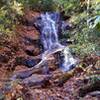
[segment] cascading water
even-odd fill
[[[57,36],[58,30],[57,19],[58,19],[60,18],[56,18],[60,16],[56,13],[57,14],[53,14],[51,13],[52,14],[46,13],[44,14],[41,14],[40,19],[41,17],[39,24],[41,35],[41,41],[43,45],[44,49],[44,51],[53,49],[61,46],[58,39],[58,34]]]
[[[35,64],[33,59],[28,59],[28,61],[25,60],[25,65],[31,67],[33,67],[28,70],[24,70],[26,71],[19,72],[13,75],[10,79],[11,80],[16,80],[17,78],[22,79],[24,79],[29,77],[33,74],[34,70],[34,68],[38,68],[42,66],[44,66],[45,70],[44,68],[44,73],[48,71],[48,60],[52,60],[51,54],[52,56],[55,53],[60,52],[60,61],[58,62],[60,62],[59,66],[60,64],[60,69],[65,72],[70,70],[75,67],[75,66],[77,62],[77,60],[73,58],[73,57],[70,52],[70,49],[66,46],[62,45],[59,41],[59,32],[64,32],[62,31],[69,28],[69,25],[67,24],[63,21],[62,21],[59,13],[47,13],[49,12],[42,14],[41,15],[39,18],[38,17],[35,23],[34,24],[37,29],[39,29],[40,33],[40,39],[43,46],[44,51],[43,52],[43,53],[38,56],[37,55],[37,59],[38,57],[42,60],[37,64]]]
[[[57,49],[62,49],[62,52],[61,53],[63,57],[61,59],[61,65],[60,63],[61,67],[60,68],[64,71],[68,71],[73,68],[76,64],[77,60],[76,62],[76,59],[74,59],[70,52],[69,48],[64,46],[59,43],[58,35],[59,29],[62,30],[66,28],[67,27],[69,26],[67,24],[65,25],[64,21],[61,20],[60,15],[59,13],[51,13],[45,12],[47,13],[41,14],[41,15],[37,21],[36,23],[40,31],[41,35],[41,41],[43,45],[44,52],[42,56],[42,60],[47,58],[44,57],[48,54],[48,55],[56,50],[60,51]]]
[[[61,60],[60,64],[61,62],[61,67],[60,68],[64,71],[68,71],[74,68],[77,62],[77,60],[73,58],[73,57],[70,52],[70,50],[67,46],[66,49],[65,47],[61,54],[62,58],[61,56]]]

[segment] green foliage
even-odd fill
[[[89,79],[90,83],[95,84],[96,82],[100,82],[100,75],[93,75],[89,77]]]
[[[0,32],[7,35],[11,35],[15,32],[12,31],[15,29],[15,25],[18,23],[17,18],[18,15],[22,15],[23,14],[22,11],[23,7],[22,4],[21,4],[17,2],[16,1],[16,0],[11,1],[13,0],[1,0],[0,2],[2,2],[2,4],[0,10]]]
[[[74,11],[78,8],[77,7],[81,6],[79,5],[80,1],[81,0],[53,0],[56,5],[55,9],[58,11],[65,11],[66,16],[68,13],[73,13],[73,9]]]
[[[91,0],[88,11],[86,9],[87,3],[83,4],[80,1],[82,0],[1,0],[0,3],[0,33],[6,33],[9,35],[8,33],[10,33],[12,34],[14,29],[15,29],[16,24],[18,24],[17,16],[23,15],[23,9],[27,8],[31,8],[37,11],[57,11],[64,12],[64,16],[69,15],[71,16],[70,22],[76,27],[74,29],[70,31],[64,32],[64,36],[66,37],[70,37],[71,40],[72,38],[75,42],[70,46],[74,52],[78,54],[83,56],[86,55],[100,51],[99,44],[100,46],[99,38],[100,40],[100,0]],[[88,26],[87,24],[88,21]]]
[[[90,12],[88,12],[82,5],[82,8],[81,7],[81,5],[79,5],[77,6],[76,4],[77,9],[77,13],[76,10],[73,10],[73,7],[70,8],[72,12],[69,13],[73,13],[73,16],[71,18],[71,22],[76,25],[76,28],[74,30],[70,31],[70,39],[74,40],[75,41],[71,46],[70,44],[70,49],[71,47],[72,51],[81,56],[83,56],[88,55],[92,53],[96,53],[100,51],[99,44],[100,46],[100,35],[99,37],[100,33],[100,16],[99,18],[100,14],[96,11],[95,5],[96,6],[95,2],[91,2],[91,8],[89,8]],[[82,9],[81,12],[80,12],[79,8],[80,9]],[[92,16],[97,15],[94,17]],[[87,24],[88,21],[88,26]],[[91,12],[92,10],[92,14]],[[89,21],[88,19],[89,17]]]
[[[31,8],[37,11],[53,11],[54,10],[53,7],[55,5],[53,1],[54,0],[17,0],[18,2],[23,4],[25,8],[28,8],[26,7]]]

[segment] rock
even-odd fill
[[[22,56],[24,57],[16,57],[15,62],[16,67],[17,65],[21,65],[25,66],[29,68],[33,67],[40,62],[41,59],[37,58],[39,57],[35,57],[25,56],[27,57]]]
[[[17,100],[25,100],[21,97],[18,97]]]
[[[32,71],[26,70],[24,71],[16,72],[11,78],[11,80],[22,79],[24,79],[31,76],[33,73]]]
[[[63,39],[59,42],[63,45],[66,46],[73,43],[75,41],[67,39]]]
[[[26,49],[25,47],[25,53],[30,56],[34,56],[34,47],[33,46],[29,47],[29,45]]]
[[[29,68],[33,67],[37,64],[36,63],[34,59],[25,59],[23,63],[25,63],[23,64]]]
[[[9,49],[5,47],[0,47],[0,62],[3,63],[7,63],[8,62],[11,55],[11,53],[10,49]]]
[[[70,23],[63,21],[61,23],[60,29],[61,27],[62,32],[68,30],[69,30],[73,27],[72,26]]]
[[[43,86],[43,85],[48,83],[51,76],[47,75],[41,75],[35,74],[31,76],[32,77],[27,78],[22,81],[22,84],[24,84],[28,86]]]
[[[20,34],[22,37],[26,37],[34,40],[38,40],[39,38],[40,33],[38,31],[35,27],[31,26],[33,27],[29,26],[29,27],[26,26],[20,25],[16,27],[16,32]]]
[[[9,61],[9,57],[5,55],[1,54],[0,55],[0,62],[5,63],[7,63]]]
[[[25,13],[23,17],[23,21],[22,21],[24,25],[31,26],[33,26],[34,22],[39,15],[40,17],[40,13],[38,12],[30,11],[28,8],[27,10],[26,8]]]
[[[100,98],[100,91],[92,91],[94,92],[90,92],[89,95],[91,95],[91,96]]]
[[[52,71],[57,69],[58,68],[57,59],[56,57],[53,56],[55,55],[51,55],[50,59],[51,58],[53,59],[49,61],[47,61],[49,69],[52,70]]]
[[[4,93],[3,95],[2,91],[0,91],[0,100],[4,100]]]
[[[26,54],[30,56],[36,56],[40,54],[41,52],[41,51],[38,47],[30,46],[26,46],[25,51]]]

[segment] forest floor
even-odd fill
[[[27,12],[26,16],[24,16],[23,25],[21,24],[17,26],[15,31],[19,34],[17,34],[10,39],[7,39],[7,37],[0,37],[0,100],[100,100],[100,85],[95,86],[97,83],[100,84],[100,80],[93,83],[94,84],[90,83],[89,76],[93,76],[98,77],[95,75],[100,75],[100,70],[95,70],[99,68],[99,65],[95,64],[100,60],[100,57],[98,57],[93,54],[90,55],[81,60],[80,65],[80,66],[78,66],[74,69],[68,72],[64,73],[59,70],[56,63],[54,62],[57,62],[55,56],[57,55],[52,55],[51,57],[53,60],[48,61],[49,67],[48,69],[44,68],[42,68],[34,69],[33,74],[28,77],[24,79],[18,79],[11,81],[10,79],[14,74],[19,72],[22,71],[26,71],[30,69],[34,64],[34,63],[38,63],[40,60],[37,56],[42,53],[42,48],[39,39],[39,33],[37,29],[33,26],[30,26],[30,22],[34,19],[40,14],[36,12]],[[32,59],[36,61],[37,62],[31,63],[31,62]],[[85,66],[86,67],[81,67],[81,65],[81,64]],[[49,70],[49,71],[46,70],[50,69]],[[86,86],[87,88],[84,87]]]

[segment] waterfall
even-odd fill
[[[62,49],[61,54],[62,57],[61,60],[60,68],[64,71],[68,71],[73,68],[75,67],[77,61],[75,60],[77,59],[74,59],[70,52],[70,49],[68,47],[61,45],[59,41],[58,34],[59,30],[65,30],[68,26],[67,24],[65,25],[64,21],[62,21],[59,13],[53,13],[48,12],[41,14],[41,15],[37,20],[36,25],[39,29],[41,34],[40,33],[41,37],[40,38],[43,45],[44,52],[42,56],[42,59],[46,59],[45,56],[50,54],[50,53],[60,49]]]
[[[46,14],[41,14],[40,19],[41,17],[39,24],[41,35],[41,41],[43,45],[44,51],[56,48],[60,46],[61,46],[58,39],[58,33],[57,35],[58,31],[57,19],[60,19],[56,17],[59,17],[59,14],[55,13],[57,14],[48,13],[44,13]]]

